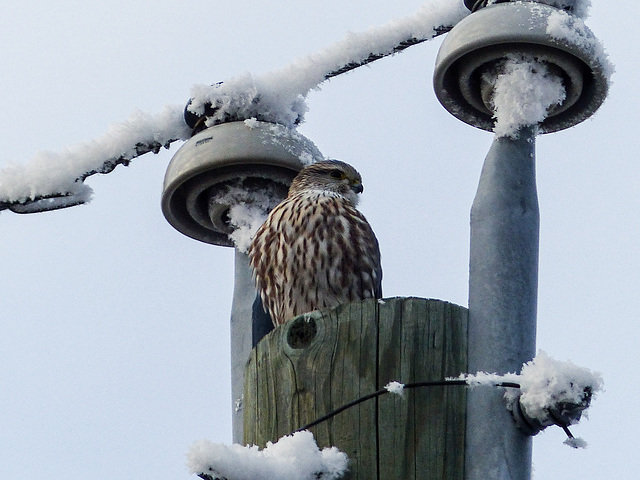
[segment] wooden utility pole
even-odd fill
[[[395,298],[383,301],[367,300],[301,316],[276,329],[252,351],[245,374],[244,421],[244,443],[264,446],[353,401],[384,388],[391,381],[406,383],[442,380],[467,371],[467,309],[447,302],[417,298]],[[349,478],[354,480],[391,479],[434,479],[451,480],[463,478],[466,398],[466,388],[461,385],[405,389],[403,396],[388,394],[369,399],[338,414],[310,429],[314,434],[319,447],[335,446],[347,454],[350,460]]]
[[[332,310],[302,315],[269,333],[251,353],[246,371],[243,367],[251,349],[264,333],[264,316],[254,308],[255,292],[246,254],[237,252],[231,331],[234,442],[266,446],[349,403],[383,389],[391,380],[406,383],[437,381],[463,373],[516,371],[535,353],[538,244],[538,214],[535,175],[535,135],[559,131],[582,122],[596,111],[607,95],[609,66],[597,39],[572,12],[572,8],[559,9],[542,1],[464,1],[474,13],[458,23],[444,39],[436,60],[433,85],[438,99],[456,118],[477,127],[493,132],[497,111],[492,92],[507,60],[532,58],[547,65],[551,74],[562,81],[566,99],[559,105],[550,105],[544,120],[526,118],[514,137],[496,138],[487,157],[472,210],[469,291],[469,309],[434,300],[403,298],[347,304]],[[319,446],[337,446],[350,457],[350,479],[530,480],[531,474],[531,440],[517,428],[499,390],[475,390],[467,396],[465,387],[449,385],[405,390],[404,398],[391,394],[374,396],[311,427]],[[231,246],[229,216],[232,206],[244,203],[262,205],[264,194],[283,197],[292,178],[308,160],[324,158],[311,141],[281,125],[239,121],[220,124],[197,133],[177,152],[166,171],[162,211],[173,226],[190,237],[212,244]],[[228,195],[230,186],[247,194],[236,197]]]

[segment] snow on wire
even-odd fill
[[[306,96],[327,79],[381,58],[401,51],[410,46],[430,39],[449,30],[470,12],[461,3],[448,0],[432,0],[420,8],[415,14],[360,33],[351,33],[344,39],[322,51],[297,60],[283,68],[260,75],[244,74],[215,85],[197,85],[192,88],[189,109],[193,114],[204,114],[208,109],[206,124],[211,125],[229,120],[245,120],[254,118],[280,124],[292,128],[301,123],[307,110]],[[40,152],[26,164],[11,164],[0,168],[0,211],[7,208],[23,213],[47,210],[84,203],[91,198],[91,189],[83,183],[88,176],[98,173],[108,173],[119,164],[127,165],[133,158],[152,151],[156,153],[163,147],[168,148],[172,142],[189,139],[191,130],[184,120],[184,106],[168,106],[158,116],[136,111],[127,121],[112,125],[104,135],[93,141],[78,143],[58,153]]]
[[[70,146],[59,152],[39,152],[26,164],[11,163],[0,168],[0,211],[10,207],[19,213],[31,213],[28,201],[40,200],[34,211],[38,211],[37,207],[47,210],[73,205],[65,205],[66,202],[84,203],[90,199],[92,189],[83,183],[84,179],[96,173],[108,173],[121,164],[126,165],[134,158],[149,152],[157,153],[162,147],[168,148],[169,144],[177,140],[187,140],[191,133],[183,119],[183,107],[165,107],[159,114],[153,115],[138,111],[134,112],[126,121],[111,125],[106,133],[94,140],[83,142]]]
[[[603,381],[600,374],[578,366],[569,361],[565,362],[554,359],[541,349],[535,358],[524,365],[520,374],[511,373],[504,375],[499,375],[482,372],[473,375],[465,374],[458,377],[473,387],[481,385],[495,385],[499,382],[511,382],[520,384],[519,390],[507,389],[504,395],[508,409],[515,413],[517,410],[525,414],[527,421],[537,427],[537,432],[553,424],[562,427],[569,438],[564,443],[575,448],[585,448],[587,444],[581,439],[575,438],[568,429],[569,425],[576,424],[588,407],[592,399],[603,387]]]
[[[299,59],[284,67],[261,75],[243,74],[213,85],[195,85],[190,92],[192,96],[186,112],[182,106],[168,106],[157,116],[136,111],[128,120],[111,126],[107,132],[96,140],[76,144],[58,152],[39,152],[26,164],[13,163],[0,168],[0,211],[7,208],[19,213],[28,213],[66,207],[88,202],[93,191],[83,181],[95,173],[110,173],[118,164],[127,165],[132,159],[149,152],[157,153],[163,147],[168,148],[172,142],[189,139],[193,129],[185,122],[184,114],[197,117],[201,127],[211,126],[225,121],[254,119],[277,123],[292,129],[304,121],[307,95],[328,79],[433,38],[448,31],[470,13],[461,1],[431,0],[414,14],[359,33],[350,33],[344,39],[321,51]],[[507,67],[511,74],[498,81],[496,89],[504,94],[493,97],[496,108],[496,134],[512,136],[522,123],[540,121],[545,118],[548,108],[562,101],[565,93],[561,85],[544,71],[545,67],[511,63]],[[600,43],[586,34],[584,22],[591,0],[530,0],[550,5],[559,9],[550,21],[548,32],[551,36],[595,43],[590,46],[611,75],[613,70]],[[521,80],[534,82],[534,91],[519,90],[527,95],[528,101],[514,103],[506,92],[509,85],[524,85]],[[527,110],[510,112],[512,106],[526,104],[534,105]],[[500,0],[478,0],[477,5],[490,5]]]
[[[303,57],[280,69],[258,76],[247,73],[214,85],[197,85],[192,88],[189,110],[202,116],[209,107],[212,111],[206,122],[208,126],[230,120],[254,118],[263,121],[277,123],[293,128],[303,122],[307,107],[305,100],[308,94],[329,78],[383,57],[397,53],[412,45],[428,40],[447,31],[469,13],[461,2],[452,2],[448,0],[437,0],[423,5],[415,14],[360,33],[351,33],[343,40],[319,52]]]
[[[602,390],[603,381],[600,375],[570,362],[563,362],[554,359],[541,350],[534,359],[524,365],[520,374],[512,373],[501,375],[479,372],[475,374],[462,374],[458,377],[435,381],[418,382],[403,384],[396,381],[389,382],[385,387],[346,404],[296,430],[304,431],[323,422],[352,407],[370,399],[389,393],[403,397],[406,389],[441,386],[458,386],[463,385],[474,387],[482,385],[505,388],[506,407],[511,410],[518,408],[523,409],[529,422],[535,422],[538,427],[537,431],[554,424],[563,428],[569,437],[567,444],[576,448],[586,446],[586,442],[574,438],[567,427],[577,422],[582,414],[589,406],[593,396]]]
[[[569,437],[564,443],[574,448],[586,448],[584,440],[575,437],[567,430],[572,419],[563,419],[568,424],[558,423],[558,417],[550,418],[549,412],[557,410],[558,406],[583,405],[581,412],[587,408],[592,396],[602,389],[602,379],[600,375],[568,362],[557,361],[541,350],[534,359],[523,366],[520,374],[513,373],[502,375],[480,372],[442,380],[402,384],[396,381],[389,382],[384,388],[353,401],[304,426],[274,443],[270,442],[261,450],[256,446],[226,445],[203,441],[196,442],[187,454],[189,470],[206,480],[288,480],[338,479],[343,476],[348,466],[348,457],[335,447],[318,448],[312,433],[308,429],[321,423],[358,404],[381,395],[391,393],[404,399],[406,389],[440,386],[467,386],[473,388],[488,386],[505,388],[505,397],[507,408],[513,408],[518,403],[524,408],[529,416],[537,419],[540,423],[557,424],[563,428]],[[589,392],[588,398],[585,403],[585,392]]]

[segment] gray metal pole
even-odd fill
[[[243,435],[243,415],[242,406],[244,386],[244,374],[245,366],[252,348],[252,305],[256,294],[254,284],[252,279],[248,256],[235,249],[235,267],[234,288],[230,327],[231,345],[231,374],[232,384],[231,389],[233,405],[232,416],[233,443],[241,443]]]
[[[235,263],[234,288],[230,327],[231,347],[231,367],[233,408],[232,419],[232,442],[241,444],[243,440],[243,400],[245,367],[252,349],[273,327],[270,317],[262,310],[262,304],[257,295],[252,276],[248,255],[235,249]]]
[[[523,364],[535,356],[539,234],[539,213],[535,177],[535,134],[533,128],[524,128],[517,139],[505,137],[495,138],[483,166],[478,189],[471,211],[471,230],[469,308],[469,372],[483,371],[501,374],[520,371]],[[518,430],[505,405],[500,389],[479,387],[468,391],[465,466],[465,480],[528,480],[531,476],[532,439]]]

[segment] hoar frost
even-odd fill
[[[263,121],[277,123],[293,128],[304,121],[304,116],[308,109],[306,102],[307,95],[327,79],[327,75],[349,65],[362,63],[371,56],[392,54],[397,46],[408,40],[427,40],[436,36],[436,29],[441,26],[454,25],[470,13],[461,2],[441,1],[426,3],[413,15],[358,33],[350,33],[344,39],[321,51],[301,58],[282,68],[259,75],[245,73],[214,85],[197,85],[192,88],[189,110],[196,115],[208,114],[207,126],[221,122],[254,118]]]
[[[537,61],[532,57],[511,55],[501,65],[498,72],[489,72],[485,74],[484,81],[493,88],[491,100],[495,120],[494,131],[497,137],[509,137],[516,138],[520,129],[529,126],[535,126],[542,122],[548,115],[550,108],[562,104],[567,95],[560,77],[552,73],[544,62]]]
[[[229,234],[229,238],[233,241],[235,248],[242,253],[248,253],[252,238],[259,227],[263,224],[267,217],[268,213],[263,207],[246,203],[244,204],[237,204],[230,207],[229,212],[230,223],[234,228],[233,233]]]
[[[576,16],[583,19],[588,17],[588,12],[591,5],[591,0],[527,0],[548,5],[560,9],[570,11],[572,15]],[[497,4],[502,2],[505,0],[488,0],[487,5]]]
[[[238,181],[238,185],[228,185],[217,194],[212,197],[210,201],[224,205],[230,205],[228,212],[228,221],[233,230],[229,237],[237,250],[243,253],[247,253],[255,233],[267,218],[269,211],[275,207],[284,197],[284,193],[275,191],[273,187],[259,188],[250,188],[242,185],[242,181]]]
[[[348,466],[348,456],[333,446],[319,450],[311,431],[300,431],[284,437],[275,443],[268,442],[266,447],[261,450],[256,446],[243,446],[236,444],[230,446],[204,441],[200,441],[193,445],[187,455],[187,466],[194,475],[203,473],[214,477],[229,480],[337,480],[346,473]]]
[[[481,372],[474,374],[462,374],[458,378],[466,381],[468,385],[475,387],[483,385],[494,386],[506,382],[519,384],[520,388],[506,388],[504,394],[508,407],[513,408],[517,401],[528,417],[538,422],[543,426],[553,425],[556,421],[550,413],[564,406],[575,405],[585,405],[585,394],[591,397],[602,390],[603,382],[601,375],[567,361],[563,362],[552,358],[542,350],[534,359],[523,366],[520,374],[510,373],[503,375]],[[575,448],[584,448],[587,444],[581,438],[570,438],[564,443]]]
[[[582,19],[560,10],[549,15],[547,22],[547,26],[546,33],[552,37],[557,39],[566,41],[573,45],[577,45],[586,50],[591,52],[595,61],[600,67],[609,84],[615,69],[608,56],[603,45],[590,31]]]
[[[131,159],[137,155],[136,145],[143,143],[165,145],[172,141],[189,138],[190,132],[184,121],[183,107],[166,107],[158,114],[154,115],[136,111],[126,121],[112,124],[106,133],[94,140],[71,145],[60,152],[40,152],[27,164],[10,164],[0,168],[0,202],[22,202],[45,196],[70,194],[80,199],[88,200],[91,192],[90,188],[78,180],[90,171],[101,171],[105,165],[123,158]]]
[[[586,448],[588,446],[587,442],[580,438],[572,437],[566,439],[563,443],[573,448],[577,449],[581,448],[582,449]]]
[[[585,389],[589,389],[592,395],[602,390],[603,382],[601,375],[582,367],[577,366],[569,361],[565,362],[554,359],[541,350],[534,359],[523,366],[518,382],[521,386],[521,394],[519,400],[527,415],[544,423],[548,416],[548,411],[559,404],[579,404],[584,400]],[[510,390],[506,392],[507,400],[513,400],[517,392]]]
[[[216,85],[197,85],[192,88],[189,109],[192,113],[202,115],[208,106],[213,106],[212,116],[208,119],[207,126],[224,121],[254,119],[277,123],[292,128],[301,123],[307,110],[306,95],[326,80],[327,74],[349,65],[361,63],[372,55],[390,55],[401,42],[413,39],[427,40],[435,36],[437,27],[455,24],[470,13],[461,2],[442,0],[423,5],[415,14],[363,32],[350,34],[343,40],[324,50],[300,59],[283,68],[262,75],[242,74]],[[160,115],[153,116],[138,112],[127,121],[116,125],[97,140],[78,144],[58,153],[40,153],[28,163],[10,165],[0,169],[0,204],[12,204],[49,196],[74,195],[77,202],[90,199],[91,189],[77,179],[84,179],[87,173],[101,170],[104,164],[122,157],[130,159],[136,156],[136,145],[142,142],[155,142],[165,146],[169,141],[189,139],[191,133],[184,120],[182,106],[167,107]],[[308,155],[305,162],[311,162],[312,158]],[[63,206],[65,201],[60,201],[58,206]]]

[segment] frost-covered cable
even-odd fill
[[[111,125],[106,133],[94,140],[83,142],[70,146],[59,152],[39,152],[26,164],[9,164],[0,168],[0,210],[10,208],[18,213],[28,213],[64,207],[87,202],[91,195],[91,189],[83,183],[86,178],[97,173],[110,173],[117,165],[128,165],[132,159],[149,152],[158,153],[162,147],[167,148],[173,141],[188,139],[191,133],[183,118],[183,106],[168,106],[156,115],[136,111],[125,121]]]
[[[306,430],[326,421],[344,411],[368,400],[390,393],[400,395],[407,389],[442,386],[463,386],[472,387],[485,386],[505,388],[506,408],[512,411],[516,420],[521,419],[530,435],[534,435],[548,426],[553,425],[561,426],[569,438],[565,443],[575,448],[584,447],[586,443],[572,435],[568,427],[579,420],[582,414],[590,405],[593,395],[601,390],[603,382],[600,375],[570,362],[560,361],[552,358],[542,350],[534,359],[524,364],[520,374],[513,373],[502,375],[479,372],[475,374],[462,374],[455,378],[447,378],[443,380],[408,383],[390,382],[383,388],[354,400],[324,415],[296,430],[296,432]]]
[[[326,80],[376,60],[399,52],[411,46],[433,38],[447,31],[470,12],[461,3],[448,0],[431,0],[420,8],[415,14],[360,33],[350,33],[344,39],[321,51],[295,61],[283,68],[260,75],[245,74],[216,85],[196,85],[192,90],[188,111],[197,116],[203,116],[206,126],[230,120],[244,120],[254,118],[284,125],[293,128],[302,122],[307,109],[305,101],[307,94]],[[149,152],[157,153],[161,147],[168,147],[173,142],[190,138],[191,130],[184,119],[184,107],[172,105],[156,116],[137,111],[125,122],[113,125],[105,134],[93,141],[78,143],[58,153],[41,151],[27,164],[11,164],[0,168],[0,211],[9,208],[22,214],[65,207],[87,202],[91,196],[91,189],[83,183],[86,178],[97,173],[109,173],[118,165],[127,165],[132,159]]]
[[[298,59],[283,68],[271,71],[261,75],[243,74],[213,85],[197,85],[192,88],[188,112],[198,117],[205,118],[205,127],[233,120],[256,119],[280,124],[293,128],[304,121],[304,116],[307,110],[306,96],[326,80],[384,57],[398,53],[411,46],[431,39],[449,30],[470,13],[461,2],[446,0],[432,0],[425,4],[414,14],[362,32],[349,34],[342,40],[320,51]]]
[[[433,34],[427,37],[406,39],[396,45],[395,45],[391,51],[387,51],[387,53],[371,53],[364,59],[360,61],[356,61],[352,62],[326,74],[323,79],[328,80],[332,78],[348,72],[362,66],[364,66],[393,54],[399,53],[412,46],[425,42],[450,31],[454,25],[441,25],[433,27]]]

